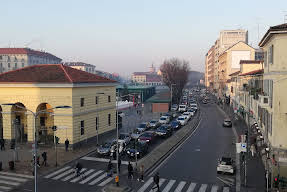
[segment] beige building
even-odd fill
[[[215,50],[214,52],[215,46],[212,46],[206,55],[205,64],[206,67],[205,72],[205,86],[210,88],[212,91],[214,87],[214,67],[215,63],[214,56]]]
[[[81,62],[64,62],[63,65],[67,66],[80,70],[85,71],[90,73],[94,73],[95,75],[96,70],[96,66],[94,65],[89,64]]]
[[[7,140],[16,139],[20,141],[33,142],[33,126],[34,120],[30,110],[39,114],[36,120],[36,129],[37,139],[39,143],[53,143],[53,132],[52,127],[56,125],[58,129],[55,133],[60,139],[60,143],[64,143],[65,139],[69,139],[70,143],[75,145],[83,141],[91,140],[98,135],[109,131],[115,129],[116,125],[116,87],[116,82],[112,80],[66,66],[59,64],[45,64],[43,65],[36,65],[23,68],[19,70],[8,72],[0,75],[0,110],[2,115],[0,117],[0,136]],[[56,109],[55,107],[64,105],[73,107],[70,109]],[[15,106],[2,105],[6,103],[16,103]]]
[[[29,48],[0,48],[0,73],[2,73],[17,69],[28,66],[39,64],[56,64],[61,63],[61,59],[49,53],[41,51],[37,51]]]
[[[287,90],[286,91],[287,83],[287,24],[284,24],[270,27],[258,45],[264,50],[264,69],[263,94],[259,96],[259,107],[263,114],[259,121],[264,133],[264,138],[271,150],[271,154],[275,155],[275,160],[279,163],[274,164],[272,160],[268,166],[272,170],[273,176],[280,172],[280,176],[284,176],[287,177],[287,127],[287,96],[286,98]]]

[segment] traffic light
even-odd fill
[[[279,184],[279,177],[275,177],[274,180],[273,186],[274,188],[278,188]]]

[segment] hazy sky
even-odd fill
[[[65,61],[80,61],[96,65],[97,69],[112,72],[117,72],[126,76],[135,71],[146,71],[152,62],[158,67],[167,58],[176,57],[188,60],[192,70],[204,71],[204,55],[217,38],[220,30],[241,28],[249,30],[249,44],[256,47],[258,43],[258,23],[260,31],[260,39],[270,26],[283,23],[287,8],[287,0],[196,0],[93,0],[89,1],[83,0],[47,0],[24,0],[2,0],[1,4],[0,19],[1,17],[0,47],[22,47],[26,45],[35,49],[43,49],[61,58]]]

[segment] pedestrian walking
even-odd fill
[[[65,147],[66,153],[68,150],[69,144],[69,140],[67,138],[65,141]]]
[[[0,139],[1,141],[0,145],[1,143],[1,151],[4,150],[5,150],[5,139],[1,138],[3,139]]]
[[[160,192],[159,185],[159,172],[158,172],[154,175],[153,180],[156,186],[152,188],[153,191],[156,187],[157,189],[157,191]]]
[[[252,152],[252,157],[254,157],[254,155],[256,152],[255,151],[255,147],[253,143],[250,148],[251,154]]]
[[[121,166],[121,160],[119,156],[118,161],[118,168],[120,174]]]
[[[138,178],[138,181],[144,182],[144,165],[141,165],[140,168],[140,178]]]
[[[129,160],[128,167],[128,179],[132,179],[133,177],[133,167],[130,162]]]
[[[47,166],[47,152],[43,152],[42,155],[43,160],[42,165]]]
[[[111,159],[110,159],[108,164],[107,171],[107,176],[108,176],[112,177],[113,173],[112,169],[113,167]]]
[[[0,144],[1,152],[3,150],[2,143],[2,138],[0,138]]]

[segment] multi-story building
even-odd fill
[[[134,72],[132,75],[132,81],[137,83],[144,84],[146,83],[146,77],[148,73],[149,75],[149,72]]]
[[[212,46],[211,48],[206,55],[206,62],[205,66],[206,64],[205,78],[206,76],[205,81],[205,86],[210,88],[212,91],[214,87],[214,62],[215,64],[214,57],[214,52],[215,54],[214,47],[216,46]]]
[[[205,68],[204,81],[204,85],[209,88],[210,86],[209,87],[210,82],[208,80],[208,52],[205,56]]]
[[[80,70],[95,74],[96,70],[96,66],[94,65],[89,64],[81,62],[63,62],[63,65],[67,66]]]
[[[0,73],[6,72],[24,67],[39,64],[56,64],[61,63],[61,59],[49,53],[41,51],[34,50],[29,48],[0,48]]]
[[[132,74],[132,78],[131,78],[133,82],[138,83],[144,85],[158,86],[162,86],[163,85],[162,76],[161,78],[161,73],[160,71],[157,73],[155,68],[153,64],[152,64],[150,68],[149,67],[149,72],[135,72]]]
[[[264,61],[263,90],[263,94],[259,95],[259,108],[261,112],[261,116],[258,120],[264,134],[264,139],[271,151],[271,160],[267,166],[272,172],[272,176],[278,175],[287,177],[287,131],[286,127],[287,123],[287,96],[286,98],[287,90],[287,51],[287,24],[284,24],[270,27],[258,45],[264,50]]]

